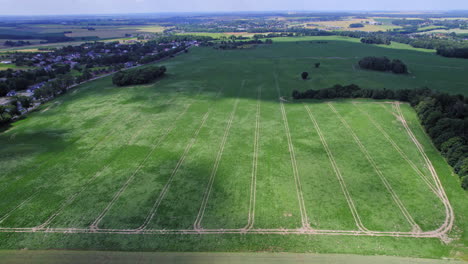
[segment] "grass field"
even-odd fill
[[[14,64],[6,64],[0,63],[0,70],[15,69],[27,70],[28,69],[32,69],[35,67],[21,66],[17,66]]]
[[[315,38],[293,39],[285,38],[255,49],[222,51],[198,47],[165,63],[169,75],[153,84],[127,87],[113,87],[109,77],[88,83],[49,103],[0,134],[0,232],[0,249],[39,249],[54,248],[112,250],[201,251],[247,251],[373,254],[436,258],[447,257],[466,258],[466,194],[459,186],[458,179],[432,145],[420,126],[414,112],[408,105],[366,100],[347,100],[290,102],[292,89],[321,88],[338,83],[390,89],[420,87],[427,80],[433,88],[455,92],[467,92],[461,83],[467,79],[450,67],[466,67],[466,61],[439,57],[403,46],[382,47],[362,44],[343,38]],[[404,58],[412,73],[411,77],[365,71],[354,67],[359,56],[386,55],[392,58]],[[311,80],[301,81],[298,74],[305,70],[311,72]],[[319,69],[312,68],[315,61],[323,63]],[[315,40],[327,40],[328,44],[316,44]]]

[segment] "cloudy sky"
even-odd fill
[[[162,0],[44,0],[0,0],[0,15],[22,15],[45,14],[88,14],[129,13],[185,12],[239,11],[275,11],[279,10],[308,11],[369,10],[403,10],[407,11],[418,10],[468,10],[468,0],[355,0],[330,0],[326,1],[308,0]]]

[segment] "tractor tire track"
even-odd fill
[[[237,98],[234,104],[234,106],[225,129],[223,137],[217,155],[210,177],[209,182],[205,191],[201,206],[198,212],[197,217],[193,226],[196,231],[202,229],[201,222],[203,219],[208,201],[212,190],[212,188],[217,172],[224,150],[229,134],[235,115],[239,101],[239,98]],[[242,87],[244,86],[245,80],[242,85]]]
[[[302,187],[300,179],[299,171],[298,171],[294,148],[292,141],[289,127],[286,113],[283,100],[280,100],[279,102],[286,135],[287,139],[291,162],[293,170],[294,180],[295,178],[296,191],[300,209],[302,226],[303,229],[310,229],[310,222],[307,215],[305,204],[303,196]],[[276,74],[274,75],[276,88],[277,89],[278,95],[281,99],[281,94]]]
[[[411,216],[407,209],[397,195],[393,189],[391,185],[378,167],[376,163],[358,137],[346,121],[331,103],[328,103],[328,105],[337,116],[341,122],[351,135],[356,143],[359,147],[361,151],[372,166],[387,190],[391,195],[394,202],[398,207],[405,218],[415,231],[417,230],[420,231],[421,229]]]
[[[257,100],[256,111],[256,122],[255,126],[254,145],[252,168],[251,186],[250,193],[249,208],[248,221],[247,225],[242,229],[249,230],[253,228],[255,219],[256,192],[256,186],[257,180],[256,180],[258,168],[258,157],[259,149],[260,127],[261,99],[261,85],[258,88]]]
[[[135,230],[141,231],[146,229],[149,224],[155,216],[159,207],[166,195],[180,167],[184,161],[188,153],[197,140],[199,134],[201,130],[204,126],[209,115],[212,109],[210,107],[205,114],[202,120],[201,124],[195,132],[192,138],[189,142],[185,149],[176,166],[173,170],[169,178],[149,212],[142,225]],[[215,97],[216,100],[221,94],[223,88],[221,88]]]
[[[304,105],[310,118],[325,150],[329,159],[336,176],[338,180],[343,193],[345,197],[358,229],[361,231],[369,232],[368,228],[365,228],[358,213],[353,200],[348,190],[345,182],[340,170],[332,153],[318,124],[309,107],[305,103]]]

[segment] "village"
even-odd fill
[[[201,42],[185,37],[177,37],[143,42],[139,41],[125,42],[127,43],[113,42],[106,43],[100,42],[88,43],[77,46],[68,46],[46,52],[22,53],[13,53],[0,56],[1,64],[8,64],[16,66],[0,72],[0,115],[2,123],[11,121],[72,88],[82,83],[104,77],[121,70],[129,69],[171,57],[183,51],[188,52],[189,46],[198,46]]]

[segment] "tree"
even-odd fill
[[[393,60],[391,66],[391,70],[393,73],[400,74],[404,74],[408,73],[408,70],[406,65],[400,60]]]
[[[3,105],[0,105],[0,116],[3,121],[5,119],[5,115],[7,112],[7,107]]]
[[[301,76],[303,80],[306,80],[307,79],[309,74],[307,73],[309,72],[302,72]]]
[[[320,62],[316,63],[315,64],[315,68],[319,68],[320,66]]]
[[[30,108],[32,105],[32,101],[30,97],[24,96],[15,96],[13,105],[14,104],[19,107],[20,106],[26,109]]]
[[[4,82],[0,82],[0,97],[1,97],[5,96],[8,92],[9,90],[8,85]]]
[[[461,185],[463,189],[468,190],[468,176],[463,176],[465,177],[462,177],[461,181]]]
[[[468,158],[463,158],[465,159],[460,159],[454,167],[455,172],[461,177],[466,176],[468,176]]]

